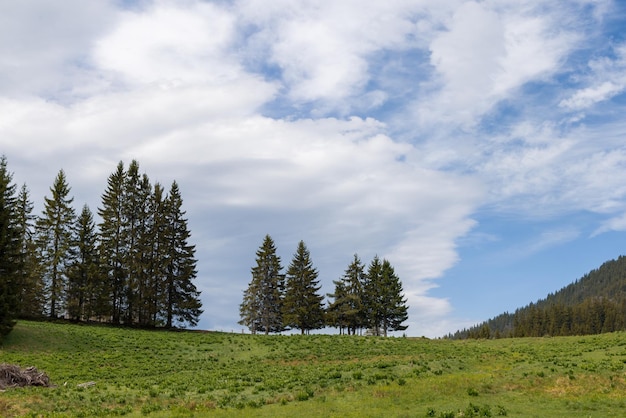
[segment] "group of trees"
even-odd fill
[[[177,323],[196,324],[202,311],[199,293],[193,282],[196,276],[195,246],[189,244],[190,235],[178,185],[174,180],[168,194],[158,182],[153,186],[146,174],[140,174],[138,162],[133,160],[126,171],[121,161],[109,177],[98,213],[101,221],[96,225],[93,214],[86,204],[77,216],[64,170],[59,172],[45,200],[43,213],[39,216],[32,215],[33,207],[26,184],[17,193],[7,166],[6,157],[1,157],[0,167],[0,332],[7,333],[17,317],[40,318],[64,318],[80,321],[94,320],[111,323],[152,327],[160,326],[171,327]]]
[[[387,335],[387,331],[404,330],[408,327],[401,324],[408,319],[406,300],[403,296],[401,282],[390,263],[377,257],[372,261],[366,274],[365,267],[356,255],[342,278],[335,282],[335,293],[327,295],[334,300],[325,308],[317,271],[313,266],[309,250],[303,241],[300,242],[285,275],[281,273],[283,268],[273,240],[268,234],[256,254],[256,265],[251,270],[252,278],[243,295],[243,300],[240,306],[240,324],[248,327],[252,333],[262,332],[266,334],[292,329],[299,329],[302,334],[328,326],[338,327],[341,333],[355,334],[366,328],[375,335]]]
[[[594,334],[624,330],[626,329],[626,257],[622,256],[615,260],[611,260],[555,293],[551,293],[546,298],[518,309],[513,313],[504,313],[471,328],[462,330],[448,336],[452,338],[486,338],[560,336]]]

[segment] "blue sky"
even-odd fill
[[[386,2],[289,0],[207,1],[191,0],[99,1],[67,0],[62,2],[28,1],[0,3],[0,151],[6,155],[17,184],[27,183],[38,212],[59,169],[65,170],[78,209],[85,203],[96,213],[108,176],[120,161],[137,160],[154,183],[179,182],[197,251],[199,272],[197,282],[205,306],[200,328],[240,331],[238,307],[264,234],[272,235],[286,267],[301,239],[308,245],[325,293],[333,291],[332,281],[340,277],[356,252],[367,263],[376,255],[389,259],[402,279],[410,307],[407,335],[437,337],[547,296],[621,253],[626,229],[626,3],[606,0],[534,1],[392,0]]]

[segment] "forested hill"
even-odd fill
[[[448,336],[455,339],[470,338],[492,338],[509,337],[574,335],[595,334],[626,329],[626,256],[621,256],[615,260],[608,261],[571,284],[554,293],[549,294],[546,298],[518,309],[513,313],[504,313],[469,329],[462,330]]]

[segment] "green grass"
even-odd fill
[[[415,417],[507,416],[512,417],[599,417],[622,416],[626,403],[626,333],[616,333],[597,336],[477,341],[458,341],[318,335],[302,336],[259,336],[219,333],[146,331],[105,327],[20,321],[0,350],[0,362],[36,367],[47,373],[56,387],[10,389],[0,395],[0,416],[91,417],[96,416],[167,417],[238,416]],[[95,386],[80,389],[77,384],[95,381]]]

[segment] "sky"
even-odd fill
[[[626,2],[605,0],[487,0],[481,1],[447,0],[328,1],[318,0],[110,0],[0,1],[0,153],[5,154],[16,185],[27,184],[38,215],[59,169],[65,171],[77,212],[86,204],[96,214],[108,177],[122,160],[127,166],[134,158],[153,183],[179,184],[198,262],[197,280],[204,309],[198,328],[239,332],[239,306],[265,234],[272,236],[283,266],[287,267],[301,239],[308,247],[324,293],[331,293],[356,252],[366,265],[377,255],[390,261],[401,280],[410,307],[406,335],[437,337],[478,323],[547,296],[625,252],[626,225]]]

